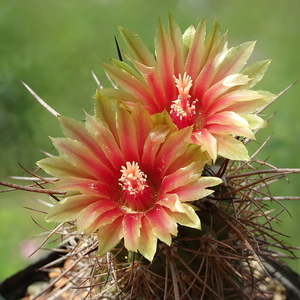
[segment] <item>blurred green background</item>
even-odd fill
[[[166,25],[168,12],[172,12],[183,30],[191,24],[197,25],[204,16],[210,27],[216,18],[219,22],[224,33],[228,28],[229,47],[251,40],[258,40],[256,48],[251,61],[272,58],[272,63],[265,77],[256,88],[278,93],[294,82],[300,79],[300,26],[299,22],[300,1],[292,0],[277,1],[271,0],[156,0],[149,1],[127,0],[1,0],[0,7],[0,180],[6,180],[9,175],[26,175],[18,163],[29,169],[35,167],[35,162],[45,156],[38,149],[54,153],[48,136],[62,136],[55,118],[35,101],[19,81],[24,81],[42,98],[59,113],[83,120],[83,111],[90,111],[93,106],[93,96],[96,85],[89,71],[93,70],[99,78],[104,78],[104,74],[98,62],[106,62],[108,57],[117,57],[114,36],[118,37],[121,47],[123,46],[117,29],[118,25],[131,29],[139,33],[149,46],[153,48],[153,40],[158,18]],[[25,251],[35,247],[39,240],[29,240],[33,236],[44,231],[33,222],[32,218],[39,220],[43,226],[50,226],[43,223],[40,214],[26,210],[24,206],[35,207],[35,195],[17,192],[0,194],[0,281],[29,263]],[[298,83],[265,112],[267,116],[276,110],[276,116],[269,122],[271,127],[258,134],[257,140],[261,143],[268,135],[273,134],[272,139],[258,157],[280,167],[289,167],[300,168],[299,146],[300,142],[299,100],[300,84]],[[291,212],[292,219],[284,212],[281,217],[282,223],[278,225],[279,230],[291,237],[286,242],[295,246],[300,246],[298,215],[300,211],[300,202],[285,203]],[[299,176],[290,176],[290,183],[282,181],[273,188],[273,195],[300,195]],[[291,264],[296,271],[300,272],[299,259]]]

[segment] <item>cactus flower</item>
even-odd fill
[[[159,23],[155,41],[155,53],[153,55],[137,34],[127,29],[120,28],[121,34],[132,54],[124,53],[133,66],[116,59],[111,59],[112,64],[102,64],[106,71],[121,89],[113,92],[121,94],[127,91],[126,104],[132,106],[138,101],[142,102],[145,108],[152,114],[161,112],[166,109],[169,113],[175,125],[180,129],[190,126],[194,127],[190,142],[200,145],[203,151],[207,152],[214,162],[218,155],[235,160],[248,160],[248,153],[246,147],[236,137],[244,137],[255,139],[253,131],[264,126],[265,122],[255,114],[257,110],[267,104],[275,95],[264,91],[255,91],[251,89],[263,76],[269,64],[269,60],[257,62],[245,67],[248,60],[254,48],[255,42],[249,42],[228,49],[226,34],[221,35],[217,22],[206,36],[206,23],[204,19],[195,29],[192,25],[183,34],[175,20],[170,15],[168,31]]]
[[[188,202],[202,198],[212,193],[207,187],[215,186],[221,182],[220,178],[202,176],[202,171],[206,162],[200,147],[190,143],[191,126],[178,130],[174,125],[166,113],[151,115],[138,103],[131,112],[119,102],[105,97],[98,91],[96,95],[95,116],[87,114],[85,124],[69,118],[58,116],[66,138],[53,138],[53,143],[60,156],[46,158],[38,162],[38,165],[50,174],[58,178],[55,189],[67,191],[66,197],[52,207],[45,220],[59,222],[77,221],[78,231],[90,234],[97,232],[99,241],[98,250],[101,255],[112,249],[124,238],[124,245],[129,251],[138,252],[151,261],[155,255],[158,239],[170,245],[173,237],[177,235],[177,224],[201,230],[200,220],[193,207]]]

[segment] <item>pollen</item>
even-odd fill
[[[121,171],[122,175],[120,179],[119,178],[120,183],[119,183],[122,187],[122,189],[132,195],[139,193],[141,193],[147,186],[148,188],[147,180],[147,176],[141,171],[139,166],[138,163],[134,162],[130,163],[131,162],[126,162],[126,167],[124,166],[123,165]]]

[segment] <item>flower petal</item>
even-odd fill
[[[243,127],[232,125],[226,125],[212,124],[210,125],[206,125],[206,129],[212,134],[214,135],[219,134],[223,134],[223,135],[227,134],[246,137],[254,140],[255,138],[255,136],[251,129],[247,127]]]
[[[119,217],[110,224],[107,225],[98,230],[98,250],[97,254],[99,255],[103,255],[114,248],[120,241],[123,237],[124,236],[122,222],[123,224],[123,217]]]
[[[67,178],[63,178],[58,181],[55,185],[54,188],[58,190],[71,191],[77,191],[83,194],[97,196],[100,198],[107,198],[111,197],[112,189],[104,183],[101,182],[97,180],[93,180],[85,178],[69,177]]]
[[[204,45],[205,38],[206,32],[206,22],[204,18],[199,24],[197,27],[196,31],[193,32],[192,39],[192,43],[190,48],[188,52],[185,64],[185,70],[190,77],[195,78],[198,76],[199,72],[203,66],[206,58],[207,58],[204,54],[206,48]]]
[[[118,141],[118,134],[116,126],[116,115],[117,107],[120,105],[118,101],[113,100],[105,95],[107,94],[101,91],[96,89],[96,93],[94,97],[96,101],[95,102],[94,108],[95,118],[102,124],[106,125],[109,129],[117,141]]]
[[[51,175],[59,178],[65,176],[88,178],[93,179],[94,177],[87,173],[85,171],[74,166],[60,157],[48,157],[46,158],[41,160],[36,163],[37,165],[43,169],[49,174]]]
[[[217,102],[218,103],[224,103],[219,100],[219,99],[223,94],[227,95],[226,93],[233,89],[233,87],[235,87],[243,85],[250,81],[250,77],[240,74],[233,74],[235,75],[230,75],[210,87],[205,93],[203,97],[202,103],[203,109],[204,111],[210,110],[210,107]]]
[[[230,110],[235,112],[238,114],[246,114],[257,111],[260,108],[264,106],[270,102],[276,97],[274,94],[264,91],[257,91],[261,96],[261,98],[259,99],[254,100],[250,101],[239,101],[229,106],[227,106],[226,110]]]
[[[131,162],[134,161],[139,162],[138,146],[137,137],[136,133],[138,129],[134,121],[130,112],[124,109],[119,109],[118,108],[117,113],[116,121],[120,144],[120,148],[123,153],[126,160]]]
[[[177,22],[170,13],[169,16],[169,34],[173,44],[175,50],[174,69],[174,73],[175,75],[184,73],[184,58],[185,58],[182,35],[180,28]]]
[[[175,194],[167,194],[163,196],[163,197],[159,199],[158,204],[164,207],[167,207],[170,211],[184,213],[185,211],[179,198],[177,194],[173,193]]]
[[[87,213],[82,212],[80,217],[80,221],[85,220],[88,222],[85,224],[89,224],[89,226],[85,228],[84,229],[87,234],[89,234],[95,231],[99,228],[101,231],[103,227],[107,225],[112,224],[113,221],[122,216],[124,216],[124,211],[117,207],[113,208],[113,209],[105,211],[100,215],[92,222],[91,222],[87,219],[89,218]]]
[[[229,75],[234,74],[238,72],[244,67],[246,63],[253,51],[255,44],[255,42],[247,42],[242,44],[235,47],[230,48],[227,53],[219,68],[217,75],[214,81],[217,82],[221,80]]]
[[[124,62],[119,60],[120,59],[114,59],[110,58],[110,61],[117,67],[124,70],[125,72],[130,74],[133,77],[137,79],[142,82],[143,82],[143,76],[133,68]]]
[[[256,115],[252,114],[248,114],[246,115],[242,115],[242,117],[246,119],[249,124],[249,128],[253,129],[251,130],[256,130],[265,127],[269,126],[268,125],[263,119]]]
[[[121,69],[116,66],[108,64],[102,64],[103,67],[109,76],[119,85],[125,90],[136,98],[140,99],[145,103],[153,103],[152,97],[148,88],[145,84],[144,81],[142,82],[123,69]]]
[[[153,67],[146,66],[138,62],[134,61],[133,63],[143,76],[151,95],[150,97],[146,97],[140,98],[143,102],[145,106],[149,107],[151,109],[150,112],[151,114],[160,112],[164,110],[167,105],[170,106],[167,102],[168,98],[165,95],[161,81],[161,80],[158,76],[156,69]]]
[[[196,131],[194,131],[192,137],[191,142],[201,146],[202,151],[207,151],[212,160],[214,161],[217,159],[218,151],[217,144],[217,140],[207,129],[203,128],[203,129]]]
[[[205,162],[201,161],[197,161],[199,162],[194,162],[187,166],[179,169],[175,172],[169,175],[164,177],[161,185],[161,189],[162,193],[170,193],[177,188],[181,186],[184,186],[188,184],[198,178],[199,178],[199,173],[201,174],[202,171],[205,164]]]
[[[159,76],[164,93],[165,98],[161,100],[164,100],[164,107],[168,107],[168,106],[171,101],[176,99],[176,86],[174,85],[174,81],[173,77],[174,73],[174,68],[175,50],[172,42],[169,36],[162,25],[160,20],[159,22],[158,28],[155,40],[155,46],[157,62],[157,72]]]
[[[112,171],[90,152],[90,150],[83,144],[78,141],[65,138],[52,138],[53,143],[55,147],[58,151],[61,157],[65,160],[69,162],[76,167],[86,171],[86,172],[99,180],[103,182],[105,180],[107,183],[108,178],[112,179],[113,175]]]
[[[136,214],[127,214],[125,215],[123,220],[124,232],[124,243],[127,250],[137,252],[139,245],[139,240],[141,235],[140,232],[142,226],[141,221],[143,215],[138,213],[134,213]]]
[[[80,142],[86,146],[94,155],[102,160],[104,159],[106,162],[106,164],[109,163],[105,158],[104,154],[102,149],[93,137],[92,135],[88,134],[88,132],[84,124],[73,119],[61,116],[58,116],[64,135],[67,137]],[[88,115],[85,116],[88,117]]]
[[[144,145],[143,155],[142,157],[142,161],[144,165],[150,167],[148,168],[153,168],[154,166],[155,160],[157,153],[160,148],[162,143],[166,140],[167,135],[170,131],[170,130],[169,126],[165,125],[161,124],[163,125],[158,125],[153,128],[150,132]]]
[[[182,205],[184,209],[184,213],[176,212],[169,212],[170,216],[174,219],[175,222],[181,225],[196,229],[201,230],[201,223],[199,218],[195,211],[192,207],[191,205],[184,203]]]
[[[215,23],[214,27],[211,30],[205,42],[206,47],[210,50],[207,54],[207,60],[200,72],[198,76],[194,80],[193,91],[193,95],[195,99],[203,99],[203,97],[208,88],[216,82],[213,82],[215,76],[218,70],[219,66],[227,52],[227,42],[226,35],[220,36],[218,23]]]
[[[203,166],[210,161],[210,157],[208,156],[207,152],[203,152],[201,148],[199,145],[193,144],[190,143],[187,148],[184,154],[176,159],[170,166],[168,169],[168,174],[171,174],[177,171],[177,170],[188,166],[196,161],[202,162]],[[201,167],[196,171],[200,172]],[[193,137],[191,137],[192,141]]]
[[[147,259],[150,261],[152,261],[156,251],[157,245],[157,240],[156,236],[152,233],[152,228],[147,218],[143,217],[141,220],[142,223],[140,231],[140,236],[138,248],[139,252]]]
[[[249,157],[247,149],[244,144],[233,137],[229,135],[215,135],[216,138],[218,142],[218,151],[219,155],[232,160],[241,160],[248,161]]]
[[[207,121],[206,120],[206,124],[213,124],[226,125],[230,125],[234,124],[236,126],[242,127],[246,127],[248,126],[248,122],[243,118],[237,114],[231,111],[226,111],[218,113],[217,113],[209,117]]]
[[[93,135],[98,142],[102,146],[102,150],[104,154],[101,158],[102,161],[110,161],[105,165],[112,165],[115,169],[119,169],[125,159],[123,154],[118,143],[118,139],[117,141],[108,127],[101,123],[95,118],[91,116],[87,115],[86,118],[86,126],[90,135]],[[105,144],[105,147],[102,145]]]
[[[147,65],[153,65],[153,67],[156,63],[155,59],[147,47],[138,35],[134,32],[130,30],[120,27],[119,26],[119,30],[121,34],[121,35],[128,47],[134,55],[135,59],[141,62],[142,64]]]
[[[86,231],[87,235],[93,232],[99,228],[100,226],[99,222],[96,222],[97,219],[107,212],[112,212],[116,207],[116,206],[112,201],[105,199],[98,199],[100,200],[89,205],[80,211],[77,218],[77,226],[78,232]],[[114,222],[113,221],[116,217],[115,218],[111,218],[111,222]],[[119,217],[119,214],[116,214],[117,217]]]
[[[252,80],[245,86],[242,88],[251,88],[261,80],[264,75],[270,64],[271,60],[263,60],[265,61],[260,61],[253,63],[248,66],[245,67],[241,72],[241,73],[246,75],[250,77]]]
[[[138,124],[138,128],[136,131],[138,150],[139,156],[142,157],[144,150],[145,143],[149,136],[149,132],[151,131],[153,127],[153,123],[151,118],[148,112],[142,107],[141,103],[138,103],[134,106],[133,111],[133,117],[135,124]]]
[[[254,112],[257,108],[262,106],[266,104],[267,102],[264,97],[261,93],[257,91],[247,90],[238,90],[231,92],[224,95],[219,98],[208,108],[207,113],[208,116],[214,114],[223,110],[232,111],[236,113],[239,113],[243,111]],[[240,107],[242,111],[236,109]]]
[[[146,213],[145,216],[149,222],[150,225],[152,229],[153,234],[159,239],[168,245],[170,245],[172,239],[171,235],[176,236],[177,234],[177,226],[175,222],[165,211],[166,210],[161,207],[162,206],[156,205],[156,207]]]
[[[95,202],[99,201],[99,197],[87,195],[74,195],[76,196],[71,196],[59,202],[51,208],[51,209],[48,213],[45,219],[48,222],[64,222],[73,221],[77,219],[77,217],[78,213],[86,207]]]
[[[191,127],[187,127],[182,129],[171,134],[166,140],[159,151],[155,160],[155,168],[162,174],[164,174],[168,168],[179,156],[183,154],[186,149],[191,138],[192,129]]]
[[[207,188],[215,186],[223,182],[222,181],[221,179],[217,177],[203,177],[183,187],[180,187],[174,191],[178,196],[181,202],[198,200],[203,198],[213,193],[215,191]]]

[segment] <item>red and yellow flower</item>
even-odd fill
[[[111,59],[112,64],[103,64],[107,73],[122,89],[114,91],[126,100],[126,104],[132,107],[136,102],[141,101],[146,109],[152,114],[159,113],[166,109],[169,113],[175,125],[180,129],[189,126],[193,127],[191,142],[200,145],[210,156],[214,162],[218,155],[235,160],[245,160],[249,159],[247,149],[237,137],[255,138],[253,131],[262,127],[265,123],[256,113],[258,109],[267,104],[274,96],[266,91],[255,91],[251,89],[263,76],[269,64],[268,60],[254,63],[246,67],[245,66],[254,48],[254,42],[249,42],[228,49],[226,34],[221,35],[217,22],[206,36],[206,25],[204,19],[195,29],[192,25],[183,34],[175,20],[170,15],[168,32],[160,23],[158,28],[155,40],[155,53],[153,55],[137,34],[127,29],[120,28],[121,35],[132,53],[132,55],[123,52],[133,65],[133,67],[123,61]],[[105,91],[111,95],[111,90]],[[129,94],[124,96],[124,91]]]
[[[54,205],[46,217],[47,221],[63,222],[77,221],[78,231],[90,234],[97,232],[99,241],[99,254],[104,254],[113,248],[124,238],[124,245],[130,251],[139,252],[149,260],[153,259],[158,239],[170,245],[173,236],[177,236],[177,224],[194,228],[201,229],[200,221],[193,207],[188,202],[197,200],[214,192],[207,188],[217,185],[222,181],[218,178],[201,176],[206,162],[200,147],[190,143],[192,127],[188,126],[178,130],[167,113],[150,115],[139,103],[130,111],[120,102],[107,98],[98,91],[96,95],[95,116],[86,115],[86,122],[82,123],[69,118],[58,116],[66,138],[54,138],[53,143],[60,156],[45,158],[37,163],[46,171],[59,179],[54,189],[68,191],[66,198]]]

